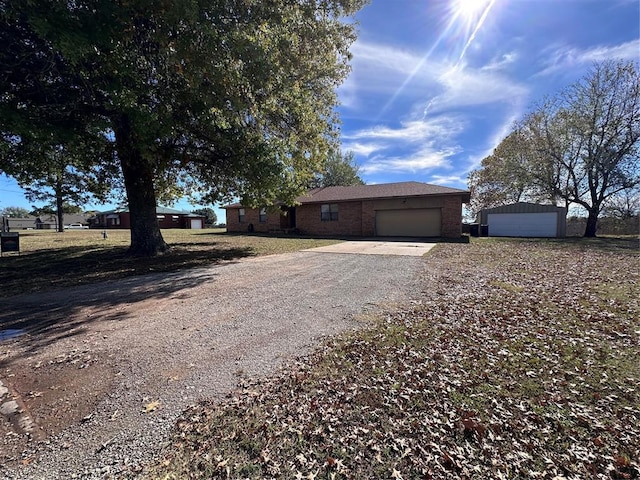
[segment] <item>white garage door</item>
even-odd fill
[[[191,222],[191,229],[202,229],[202,219],[192,219]]]
[[[440,209],[406,209],[402,210],[380,210],[376,211],[376,236],[397,236],[420,237],[439,237],[441,234],[441,213]]]
[[[545,212],[543,213],[510,213],[488,214],[487,219],[489,236],[533,237],[557,237],[557,212]]]

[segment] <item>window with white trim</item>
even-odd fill
[[[321,221],[338,221],[338,204],[321,204]]]
[[[264,207],[260,209],[259,214],[259,222],[261,223],[265,223],[267,220],[267,211],[266,207]]]
[[[240,208],[238,211],[238,215],[239,221],[240,223],[244,222],[245,216],[245,210],[244,208]]]

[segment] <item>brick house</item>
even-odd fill
[[[204,229],[205,217],[184,211],[161,207],[157,207],[156,212],[160,229],[170,229],[174,228],[187,229]],[[101,228],[130,229],[131,224],[130,219],[130,214],[128,208],[121,208],[98,213],[91,220],[90,224],[92,228]]]
[[[377,236],[388,237],[435,237],[456,238],[462,235],[462,204],[470,202],[470,192],[442,186],[416,182],[402,182],[385,184],[327,187],[313,189],[296,199],[298,205],[255,208],[246,208],[238,203],[225,206],[227,232],[296,232],[307,235],[369,237]]]

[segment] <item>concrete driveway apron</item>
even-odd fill
[[[384,255],[415,256],[422,256],[434,247],[436,243],[404,241],[348,241],[337,244],[304,250],[308,252],[340,253],[347,254]]]

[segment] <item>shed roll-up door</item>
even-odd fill
[[[558,217],[556,212],[542,212],[540,213],[499,213],[487,215],[488,231],[489,236],[533,237],[556,237]]]
[[[376,211],[376,236],[383,236],[431,237],[439,237],[441,234],[441,210],[439,209],[414,209],[392,210],[380,210]]]

